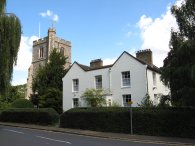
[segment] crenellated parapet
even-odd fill
[[[69,41],[67,41],[61,38],[57,37],[56,36],[55,41],[59,42],[68,46],[71,46],[71,42]]]
[[[45,38],[41,38],[37,40],[33,41],[33,46],[42,44],[47,42],[48,38],[49,37],[43,37]]]

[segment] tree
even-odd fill
[[[34,93],[31,97],[31,101],[36,104],[40,107],[55,107],[57,103],[62,109],[62,79],[64,76],[66,71],[64,68],[64,66],[66,62],[66,58],[59,52],[58,53],[56,49],[54,49],[51,53],[49,57],[49,62],[44,65],[46,66],[40,67],[40,68],[37,72],[36,76],[33,79],[32,85],[32,89]],[[51,97],[52,93],[53,94],[55,95],[52,100],[56,100],[54,101],[52,106]],[[51,98],[47,100],[46,96],[47,97]],[[59,95],[59,97],[55,97],[58,95]],[[49,94],[48,92],[49,90]]]
[[[104,93],[102,89],[86,89],[86,90],[82,95],[81,97],[92,107],[102,106],[102,105],[106,104],[106,100],[104,96]]]
[[[9,95],[7,98],[9,102],[12,102],[17,99],[24,99],[25,98],[26,84],[24,84],[22,85],[11,86],[10,88]]]
[[[0,94],[3,96],[7,96],[9,90],[10,84],[10,82],[12,78],[13,69],[13,65],[16,64],[17,60],[17,54],[18,54],[21,37],[21,26],[19,18],[14,15],[15,14],[10,13],[6,13],[6,7],[5,9],[6,4],[6,0],[1,0],[0,3]]]
[[[140,104],[138,104],[138,106],[147,108],[150,107],[154,107],[152,100],[150,100],[150,97],[147,93],[142,100]]]
[[[160,94],[158,96],[159,100],[159,104],[156,106],[162,108],[170,107],[170,98],[171,100],[170,95],[164,95]]]
[[[170,45],[170,50],[167,57],[165,58],[164,63],[162,70],[162,75],[161,77],[163,82],[170,87],[171,91],[171,102],[173,106],[195,106],[195,56],[195,1],[193,0],[185,0],[181,7],[173,6],[171,10],[173,15],[176,17],[177,23],[179,27],[179,29],[177,32],[172,30],[171,34]]]
[[[40,101],[39,106],[42,107],[49,107],[55,109],[60,115],[62,112],[62,91],[58,90],[60,89],[52,88],[48,88],[45,94],[41,96],[40,97]]]

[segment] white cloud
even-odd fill
[[[179,29],[178,28],[175,17],[171,14],[170,7],[171,6],[167,6],[167,11],[159,17],[154,19],[145,15],[142,15],[138,23],[137,24],[141,31],[141,34],[140,34],[143,41],[141,48],[144,49],[151,49],[153,52],[153,63],[158,66],[158,67],[163,66],[163,61],[169,51],[169,43],[170,39],[171,31],[172,28],[177,29]],[[180,6],[180,3],[184,0],[180,0],[175,3],[179,6]]]
[[[42,12],[39,14],[43,17],[47,17],[51,19],[53,21],[57,22],[59,20],[59,16],[58,15],[53,13],[53,11],[49,10],[45,11],[47,12]]]
[[[12,82],[13,85],[22,84],[26,83],[26,81],[28,73],[28,68],[29,68],[32,61],[32,49],[33,41],[38,39],[38,37],[36,36],[26,37],[28,36],[21,36],[21,39],[20,46],[18,54],[17,65],[15,66],[14,67],[13,81]],[[22,76],[24,75],[21,75],[21,73],[26,75]]]
[[[55,14],[53,17],[53,21],[57,22],[59,19],[58,15]]]
[[[103,65],[108,65],[113,64],[116,60],[116,58],[111,58],[113,59],[107,58],[103,60]]]
[[[33,41],[38,39],[38,37],[37,36],[25,37],[27,36],[22,36],[21,39],[20,46],[18,54],[17,65],[15,66],[14,67],[15,70],[20,71],[27,71],[31,63],[32,59],[32,47]]]

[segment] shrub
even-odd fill
[[[36,124],[45,125],[49,125],[57,123],[59,119],[59,115],[54,109],[50,108],[43,108],[39,109],[29,108],[15,108],[11,109],[8,109],[4,111],[3,110],[0,117],[0,121],[5,122],[12,122],[21,123]]]
[[[33,106],[32,102],[26,99],[17,99],[10,105],[14,108],[33,108]]]
[[[169,136],[186,137],[195,138],[195,108],[165,108],[167,109],[159,108],[133,108],[133,133],[136,134],[152,135],[161,136]],[[62,114],[60,118],[60,126],[66,128],[71,128],[84,129],[100,131],[115,132],[130,133],[130,108],[118,107],[109,107],[105,108],[75,108],[68,111]]]

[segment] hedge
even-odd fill
[[[195,138],[195,108],[168,108],[164,109],[154,108],[133,108],[133,134],[151,135],[160,136],[184,137]],[[130,109],[122,107],[109,107],[105,108],[75,108],[68,111],[62,114],[60,118],[60,127],[67,128],[85,129],[90,130],[102,131],[113,132],[130,133]]]
[[[48,125],[52,125],[58,122],[59,120],[59,115],[54,109],[50,108],[42,108],[38,109],[34,108],[14,108],[12,109],[8,109],[2,112],[0,116],[0,121],[5,122],[9,122],[24,123],[31,124]]]

